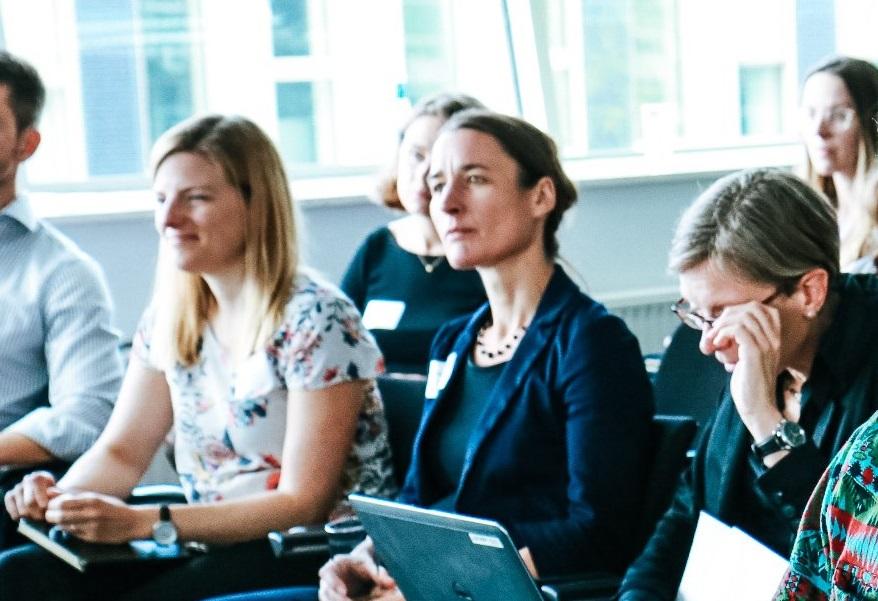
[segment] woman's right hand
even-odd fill
[[[394,581],[383,567],[378,565],[374,557],[374,547],[370,538],[367,538],[349,554],[336,555],[319,570],[320,579],[319,596],[320,601],[355,601],[362,599],[388,601],[395,600],[404,601]]]
[[[6,493],[4,500],[6,509],[12,519],[16,520],[22,518],[44,521],[46,509],[50,500],[62,492],[55,487],[56,482],[54,477],[51,473],[44,471],[37,471],[25,476],[20,483]]]
[[[726,308],[700,342],[702,350],[715,355],[732,372],[730,391],[738,413],[754,440],[760,441],[768,437],[783,416],[776,406],[775,389],[780,367],[781,328],[779,311],[775,308],[755,301]]]

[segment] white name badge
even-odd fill
[[[426,399],[435,399],[440,391],[445,388],[451,377],[457,356],[453,351],[448,356],[445,361],[435,360],[430,361],[425,392]]]
[[[368,302],[365,308],[362,321],[366,328],[372,330],[376,329],[391,330],[395,330],[398,325],[405,310],[405,303],[401,301],[372,299]]]

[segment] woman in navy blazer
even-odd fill
[[[561,169],[553,140],[522,120],[481,110],[470,110],[454,115],[444,126],[434,146],[428,180],[432,195],[430,210],[450,263],[456,269],[476,268],[484,284],[489,302],[472,315],[446,324],[433,340],[424,414],[414,445],[413,457],[400,501],[498,520],[507,528],[531,571],[542,576],[589,570],[622,571],[636,551],[629,543],[643,493],[653,404],[637,341],[623,323],[578,289],[555,260],[558,248],[555,234],[563,214],[575,201],[576,189]],[[320,600],[341,601],[365,595],[370,599],[401,599],[390,575],[376,565],[369,539],[349,555],[337,556],[321,569]],[[263,593],[251,599],[313,599],[314,591]]]
[[[603,306],[582,293],[557,264],[523,339],[500,375],[467,444],[462,474],[454,494],[453,510],[463,514],[489,517],[504,524],[519,547],[529,549],[541,574],[573,572],[588,569],[618,570],[626,566],[634,551],[625,544],[640,502],[652,405],[637,341],[619,318],[609,315]],[[449,382],[427,401],[400,501],[421,506],[433,506],[443,498],[431,466],[434,449],[427,444],[445,406],[454,404],[455,380],[464,370],[483,323],[490,319],[491,308],[485,305],[472,316],[449,323],[438,333],[432,348],[434,371],[440,360]]]

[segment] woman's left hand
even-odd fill
[[[82,493],[63,493],[49,502],[45,515],[46,521],[57,525],[64,530],[85,541],[101,543],[120,543],[135,539],[148,537],[151,524],[147,506],[135,508],[112,496],[96,493],[84,492]]]

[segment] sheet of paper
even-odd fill
[[[729,527],[705,512],[701,512],[695,536],[676,601],[721,601],[766,600],[771,599],[787,568],[788,559],[780,556],[737,528]]]

